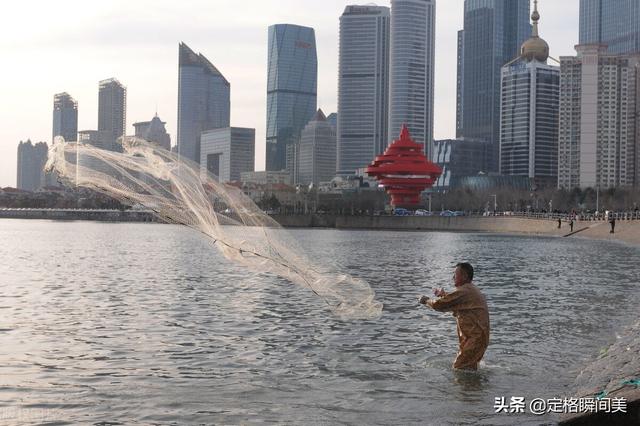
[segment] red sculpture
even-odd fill
[[[392,206],[397,207],[411,207],[419,205],[421,192],[431,187],[442,173],[441,168],[428,160],[424,153],[423,145],[415,142],[411,139],[407,126],[403,125],[400,135],[400,139],[393,142],[382,155],[377,156],[373,162],[367,167],[366,171],[369,176],[375,177],[378,181],[392,197]]]

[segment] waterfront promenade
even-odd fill
[[[577,216],[571,233],[567,215],[560,215],[513,213],[491,216],[474,215],[455,217],[431,216],[404,216],[332,215],[317,214],[295,215],[272,215],[274,219],[286,228],[322,228],[384,230],[445,232],[479,232],[534,235],[574,238],[583,238],[613,241],[640,245],[640,213],[617,213],[615,233],[610,234],[610,225],[602,216],[598,218],[583,216]],[[22,209],[0,208],[0,218],[60,220],[84,220],[114,222],[162,222],[149,210],[65,209]],[[558,229],[558,218],[563,222]]]
[[[567,216],[547,215],[513,215],[444,217],[438,216],[425,217],[415,216],[347,216],[315,215],[273,216],[283,227],[300,228],[321,227],[343,229],[368,229],[443,232],[479,232],[533,235],[573,238],[582,238],[604,240],[640,245],[640,217],[636,216],[616,220],[615,233],[610,234],[610,225],[607,220],[584,217],[574,221],[573,231],[570,230],[569,222]],[[562,222],[558,229],[558,217]]]

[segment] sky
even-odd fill
[[[51,142],[53,94],[66,91],[78,101],[79,130],[97,129],[98,81],[114,77],[127,87],[127,134],[134,134],[132,123],[150,120],[156,112],[166,123],[174,145],[176,134],[178,73],[178,44],[182,41],[208,58],[231,82],[231,126],[256,128],[256,170],[264,170],[266,109],[267,47],[267,26],[279,23],[289,23],[314,27],[318,54],[318,105],[327,115],[337,110],[339,18],[346,5],[368,3],[343,0],[110,0],[98,2],[83,0],[33,0],[4,2],[0,22],[0,118],[0,187],[16,186],[17,145],[22,140]],[[434,139],[455,138],[456,68],[457,31],[463,27],[463,0],[438,0],[436,12],[435,116]],[[539,0],[541,36],[549,43],[552,57],[576,54],[574,48],[578,40],[578,0]],[[390,6],[390,1],[380,0],[377,5]]]

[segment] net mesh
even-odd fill
[[[334,314],[343,319],[374,319],[381,314],[382,304],[376,301],[374,292],[366,281],[319,266],[310,261],[288,232],[262,210],[238,188],[218,182],[216,178],[196,164],[140,138],[126,137],[121,139],[122,152],[108,151],[83,143],[68,143],[58,136],[50,148],[46,170],[57,172],[64,184],[89,188],[130,205],[141,204],[166,222],[184,225],[199,232],[210,239],[226,258],[241,264],[255,272],[273,274],[310,290],[325,303]]]

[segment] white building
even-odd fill
[[[331,180],[336,174],[336,136],[334,128],[330,125],[322,111],[319,109],[313,118],[304,128],[301,135],[301,141],[298,150],[298,183],[305,185],[312,184],[317,187],[319,183]]]
[[[254,171],[255,143],[255,129],[249,128],[228,127],[202,132],[200,139],[200,170],[203,175],[208,172],[218,177],[219,182],[240,181],[241,173],[246,172]]]
[[[638,91],[640,55],[619,55],[607,53],[607,45],[592,44],[575,46],[578,54],[574,57],[561,57],[558,187],[568,189],[579,187],[606,188],[635,185],[639,183],[638,133],[640,106]]]

